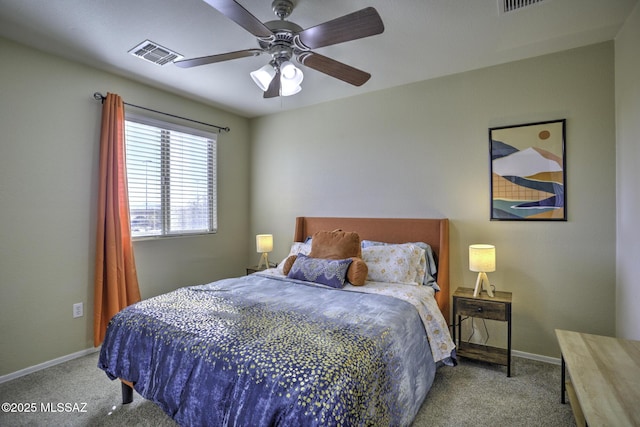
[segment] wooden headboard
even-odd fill
[[[441,290],[434,295],[446,321],[450,323],[449,293],[449,228],[448,219],[414,219],[392,218],[348,218],[326,217],[297,217],[295,226],[294,241],[301,242],[318,231],[330,231],[338,229],[357,232],[362,240],[373,240],[391,243],[424,242],[431,246],[437,263],[437,282]]]

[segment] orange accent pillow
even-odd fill
[[[291,255],[284,261],[283,270],[284,275],[288,275],[289,272],[294,263],[297,258],[297,255]]]
[[[316,232],[312,237],[311,250],[309,256],[314,258],[335,259],[344,259],[352,257],[362,257],[360,238],[356,232],[345,232],[340,230],[336,230],[331,232],[325,231]]]
[[[361,286],[365,284],[366,279],[368,275],[368,267],[366,263],[360,258],[355,257],[351,257],[352,261],[347,271],[347,279],[352,285],[357,286]]]
[[[351,258],[352,262],[347,272],[347,279],[353,286],[361,286],[365,283],[368,273],[368,268],[365,262],[361,259],[362,255],[360,236],[355,232],[347,232],[340,230],[324,231],[316,232],[312,237],[310,257],[316,258],[333,259],[344,259]]]

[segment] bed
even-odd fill
[[[187,287],[137,303],[121,311],[110,321],[97,365],[112,379],[120,379],[123,384],[123,401],[131,401],[131,386],[145,398],[153,401],[180,425],[253,426],[410,425],[431,386],[437,369],[445,365],[455,365],[455,352],[446,321],[449,317],[449,258],[448,219],[403,219],[300,217],[296,220],[293,244],[289,255],[299,253],[290,273],[284,275],[282,268],[289,256],[276,268],[242,277],[226,279],[204,285]],[[336,286],[329,282],[304,280],[292,274],[310,261],[321,264],[326,271],[345,273],[351,264],[342,259],[318,260],[298,250],[318,243],[315,237],[331,230],[346,230],[357,233],[363,248],[361,257],[370,266],[365,286],[352,286],[348,281]],[[404,250],[417,254],[416,247],[422,248],[420,262],[425,262],[435,281],[426,279],[431,274],[418,271],[426,280],[387,282],[376,280],[379,274],[390,274],[371,257],[390,253],[404,266]],[[438,270],[429,267],[429,254]]]

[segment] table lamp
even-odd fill
[[[273,236],[270,234],[260,234],[256,236],[256,244],[257,252],[262,254],[258,265],[258,269],[260,269],[264,261],[265,268],[269,268],[268,255],[273,249]]]
[[[494,294],[488,279],[486,272],[495,272],[495,246],[486,244],[474,244],[469,246],[469,267],[470,271],[478,272],[478,275],[473,296],[476,297],[480,294],[485,284],[487,293],[492,298]]]

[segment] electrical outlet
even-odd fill
[[[83,303],[81,302],[79,303],[77,303],[73,304],[73,318],[83,317]]]

